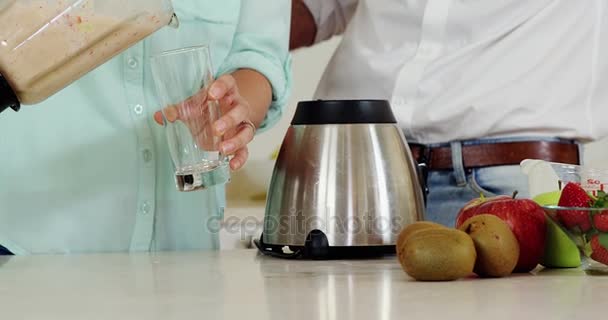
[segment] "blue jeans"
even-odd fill
[[[527,197],[528,193],[528,183],[527,178],[521,171],[518,165],[514,166],[502,166],[474,169],[466,171],[459,169],[452,171],[433,171],[429,172],[427,183],[429,188],[425,218],[427,220],[439,223],[454,228],[457,215],[460,209],[469,201],[480,196],[483,193],[485,197],[490,197],[496,195],[512,195],[515,190],[519,191],[517,197],[522,198]]]
[[[429,171],[427,182],[429,191],[425,216],[425,220],[436,222],[454,228],[458,212],[468,201],[479,197],[482,192],[486,198],[497,195],[512,195],[514,191],[518,192],[517,198],[525,198],[529,197],[528,179],[518,165],[499,166],[468,169],[463,167],[461,148],[464,145],[484,143],[529,140],[540,140],[540,138],[518,138],[514,139],[500,139],[468,141],[451,143],[453,170]],[[579,144],[579,154],[582,154],[582,149]],[[543,138],[545,140],[559,140]]]

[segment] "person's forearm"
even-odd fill
[[[260,126],[264,119],[272,102],[272,88],[266,77],[257,71],[249,69],[241,69],[231,73],[237,84],[240,95],[249,103],[250,109],[250,118],[256,127]]]
[[[290,35],[290,45],[289,43],[290,51],[301,47],[305,47],[313,45],[317,31],[317,27],[313,16],[308,7],[304,4],[302,0],[292,0],[291,26]]]

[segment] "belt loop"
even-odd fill
[[[427,205],[427,198],[430,191],[428,185],[428,173],[431,160],[430,151],[431,153],[430,147],[426,145],[421,145],[420,157],[420,161],[417,166],[419,178],[420,185],[422,189],[425,206]]]
[[[462,152],[462,146],[461,142],[457,141],[457,142],[450,142],[451,150],[452,163],[453,171],[453,175],[456,181],[458,187],[463,187],[467,185],[466,173],[464,168]]]
[[[578,164],[582,166],[583,164],[584,166],[584,151],[585,147],[584,144],[580,143],[576,141],[574,143],[577,145],[578,149],[578,159],[579,163]]]

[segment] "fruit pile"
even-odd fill
[[[507,224],[497,217],[489,214],[482,214],[469,219],[458,229],[449,228],[430,222],[418,222],[410,225],[403,230],[399,237],[397,245],[397,252],[399,260],[405,272],[416,280],[427,281],[444,281],[455,280],[469,275],[473,272],[482,277],[502,277],[511,274],[517,263],[519,255],[519,245],[515,236]]]
[[[471,217],[485,213],[494,215],[507,223],[517,239],[520,246],[520,254],[514,272],[527,272],[531,271],[537,267],[541,260],[545,250],[546,234],[547,228],[545,210],[535,202],[529,199],[517,199],[515,193],[512,197],[503,195],[490,198],[486,198],[482,197],[471,201],[462,208],[458,214],[456,221],[456,228],[462,225],[465,221]]]
[[[397,254],[402,267],[407,274],[417,280],[426,281],[448,281],[466,277],[474,273],[481,277],[503,277],[515,272],[528,272],[536,268],[543,258],[545,247],[545,240],[547,228],[545,212],[536,202],[528,199],[516,199],[514,195],[475,199],[466,204],[459,212],[456,223],[456,228],[450,228],[430,222],[418,222],[405,227],[400,234],[397,243]]]
[[[608,195],[603,191],[598,191],[596,196],[590,195],[581,187],[575,183],[569,183],[563,188],[558,204],[559,210],[555,210],[552,218],[558,221],[579,243],[584,245],[584,250],[585,254],[595,261],[608,265]]]
[[[450,228],[431,222],[418,222],[410,225],[402,230],[397,242],[397,254],[404,271],[416,280],[434,281],[453,280],[469,276],[474,273],[481,277],[503,277],[515,272],[522,273],[534,270],[539,264],[546,268],[573,268],[581,266],[581,255],[595,261],[601,270],[608,271],[608,194],[601,190],[589,194],[579,184],[569,182],[558,194],[553,201],[558,206],[548,205],[541,206],[531,199],[517,199],[515,193],[512,197],[504,195],[488,198],[481,197],[470,201],[458,213],[455,228]]]

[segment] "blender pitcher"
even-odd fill
[[[170,0],[0,0],[0,112],[9,107],[16,111],[24,104],[33,104],[41,102],[97,67],[162,27],[171,23],[175,17]]]

